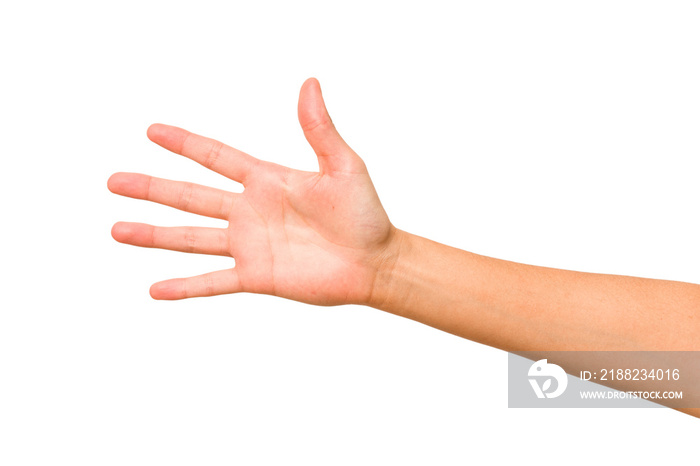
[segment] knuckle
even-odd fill
[[[153,189],[153,177],[149,176],[146,176],[148,177],[144,180],[144,184],[145,184],[143,197],[146,199],[150,200],[154,198]]]
[[[325,118],[321,118],[310,121],[303,125],[302,129],[305,133],[307,132],[322,131],[328,128],[333,126],[332,121],[327,117]]]
[[[208,275],[203,278],[203,291],[205,296],[211,296],[215,294],[214,291],[214,285],[213,278]]]
[[[179,196],[178,203],[178,208],[181,210],[188,210],[191,202],[193,191],[193,187],[192,183],[185,183],[183,186]]]
[[[197,238],[192,229],[187,229],[184,233],[184,243],[186,252],[195,252],[197,249]]]
[[[221,255],[225,255],[232,256],[232,249],[230,239],[225,231],[221,230],[219,233],[218,243],[219,245],[219,249],[218,253]]]
[[[212,141],[210,149],[206,157],[204,165],[208,168],[212,169],[217,163],[221,155],[224,144],[218,141]]]
[[[147,246],[153,247],[157,247],[160,243],[159,230],[155,227],[149,225],[146,229],[146,242]]]
[[[226,193],[221,193],[219,201],[218,214],[220,218],[224,219],[228,219],[230,215],[232,208],[232,201],[230,196]]]

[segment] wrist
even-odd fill
[[[408,261],[414,246],[414,235],[398,229],[394,229],[381,253],[377,255],[371,266],[374,273],[374,278],[368,300],[362,304],[381,310],[387,310],[396,308],[400,301],[406,298],[406,291],[402,285],[401,272],[404,263]]]

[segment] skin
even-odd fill
[[[166,180],[135,173],[116,173],[109,178],[108,188],[116,194],[155,202],[189,212],[228,221],[228,228],[161,227],[137,223],[118,222],[112,229],[112,236],[121,243],[186,252],[234,257],[236,267],[193,277],[172,279],[154,284],[150,290],[152,298],[170,300],[242,292],[269,294],[316,305],[358,304],[372,306],[484,344],[510,351],[627,350],[700,351],[700,286],[688,283],[576,272],[526,265],[485,257],[430,241],[395,228],[384,211],[362,159],[341,138],[328,115],[317,80],[307,79],[300,91],[298,114],[301,127],[319,162],[319,172],[301,171],[262,161],[226,145],[172,126],[153,124],[146,135],[158,145],[190,159],[245,186],[243,193],[233,193],[185,182]],[[700,410],[684,410],[698,416]]]
[[[108,187],[113,192],[125,196],[157,202],[186,211],[229,221],[228,228],[165,228],[133,223],[117,223],[112,230],[113,237],[122,243],[188,252],[230,256],[235,258],[237,267],[200,276],[157,283],[150,290],[154,299],[176,299],[239,292],[265,293],[317,305],[367,304],[370,300],[377,271],[387,252],[396,232],[380,203],[364,163],[338,135],[325,108],[317,80],[308,80],[300,93],[299,119],[307,139],[317,153],[320,172],[305,172],[258,160],[233,148],[175,127],[157,124],[151,126],[146,134],[152,141],[171,151],[185,156],[243,185],[244,193],[232,193],[193,184],[160,179],[135,173],[118,173],[109,178]]]

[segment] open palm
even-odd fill
[[[148,135],[151,140],[169,150],[187,157],[243,185],[243,193],[234,193],[190,183],[166,180],[133,173],[118,173],[109,178],[108,187],[114,193],[130,197],[149,200],[201,215],[227,220],[229,224],[226,229],[195,227],[158,227],[144,224],[120,222],[113,227],[112,234],[117,241],[138,246],[162,248],[186,252],[231,256],[237,261],[234,268],[188,278],[172,279],[152,285],[151,294],[155,299],[176,299],[239,292],[271,294],[310,303],[326,305],[366,302],[370,299],[379,264],[390,260],[389,248],[395,231],[379,201],[365,166],[361,159],[340,137],[328,116],[317,80],[309,78],[302,87],[299,100],[299,119],[306,138],[318,156],[320,172],[305,172],[262,161],[214,140],[193,134],[179,128],[159,124],[149,127]]]

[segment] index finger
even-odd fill
[[[204,137],[174,126],[159,124],[153,124],[148,128],[147,135],[150,140],[166,149],[189,158],[209,169],[245,185],[245,181],[249,173],[258,160],[251,156],[211,138]]]

